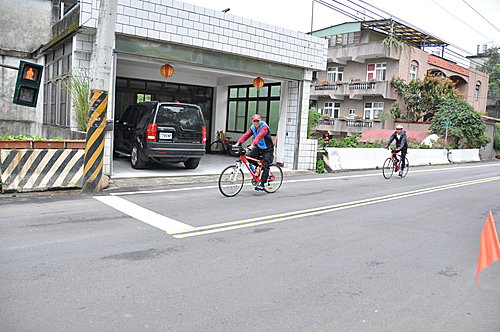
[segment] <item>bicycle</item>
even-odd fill
[[[221,173],[218,180],[218,186],[221,193],[227,197],[232,197],[238,194],[241,190],[244,184],[244,175],[242,167],[244,164],[249,171],[252,177],[252,185],[254,186],[262,180],[260,179],[263,160],[257,159],[247,156],[245,150],[240,146],[235,147],[231,147],[231,155],[238,156],[236,163],[225,168]],[[283,172],[280,166],[272,163],[269,168],[269,174],[267,182],[264,186],[264,191],[268,193],[274,193],[281,187],[283,180]],[[255,169],[254,165],[250,164],[249,160],[255,161],[260,164]]]
[[[387,179],[391,178],[394,172],[398,172],[401,168],[401,156],[400,151],[396,150],[397,149],[392,149],[391,152],[391,157],[386,159],[384,162],[383,167],[382,169],[384,178]],[[409,163],[407,158],[405,156],[405,167],[403,171],[402,178],[406,177],[408,173],[409,167]]]
[[[213,153],[218,153],[222,154],[230,152],[229,151],[230,143],[229,139],[231,138],[225,135],[224,131],[220,130],[222,131],[217,131],[217,140],[212,142],[209,147],[210,147],[210,151]]]

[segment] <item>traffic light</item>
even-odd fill
[[[41,65],[23,61],[21,59],[19,67],[14,94],[13,103],[16,104],[31,107],[36,107],[37,99],[43,70],[43,66]]]

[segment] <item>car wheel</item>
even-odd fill
[[[193,169],[197,168],[200,162],[200,159],[198,158],[190,158],[184,162],[185,167],[188,169]]]
[[[141,169],[145,167],[146,165],[142,151],[137,143],[134,143],[132,147],[130,159],[131,163],[131,166],[135,169]]]

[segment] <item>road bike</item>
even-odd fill
[[[222,171],[219,177],[218,184],[219,189],[222,194],[227,197],[232,197],[238,194],[241,190],[244,184],[243,164],[249,171],[252,178],[252,185],[254,186],[261,182],[260,175],[261,177],[262,164],[263,160],[258,159],[247,156],[245,150],[240,146],[236,147],[230,147],[231,155],[239,157],[234,164],[227,167]],[[269,168],[269,175],[267,181],[264,185],[264,191],[268,193],[274,193],[281,187],[283,180],[283,172],[280,166],[272,163]],[[258,167],[256,167],[248,161],[250,160],[258,163]]]
[[[231,137],[226,136],[223,130],[220,131],[217,131],[217,140],[213,141],[210,145],[210,151],[213,153],[219,153],[221,154],[228,153],[231,145],[230,144],[230,139]]]
[[[384,162],[382,170],[384,178],[387,179],[391,178],[394,173],[399,171],[401,168],[401,152],[395,149],[391,149],[391,157],[386,159]],[[405,156],[405,167],[401,176],[403,179],[408,174],[409,168],[409,163],[407,158]]]

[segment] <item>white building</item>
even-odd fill
[[[215,139],[217,130],[223,130],[235,139],[250,127],[251,114],[259,112],[279,137],[275,160],[292,169],[314,169],[316,157],[316,141],[307,139],[308,107],[312,72],[326,69],[327,40],[221,12],[173,0],[118,0],[115,29],[114,60],[109,89],[108,121],[118,118],[128,105],[143,100],[177,101],[195,103],[202,107],[207,125],[208,142]],[[34,124],[30,128],[32,134],[43,135],[58,128],[75,128],[69,99],[58,81],[70,71],[77,69],[92,69],[95,65],[95,41],[100,1],[96,0],[66,1],[54,2],[47,13],[46,4],[54,1],[30,0],[33,3],[45,3],[43,14],[54,17],[51,26],[40,27],[40,32],[52,29],[50,40],[24,58],[45,65],[43,85],[35,115],[26,120]],[[106,138],[104,174],[112,175],[112,131]],[[168,64],[174,67],[174,75],[166,79],[160,73],[160,66]],[[251,84],[256,77],[262,77],[267,84],[258,91]],[[4,61],[13,63],[19,59],[11,53]],[[3,73],[13,79],[15,74],[2,69]],[[2,0],[14,8],[17,2]],[[10,116],[0,113],[6,120]]]

